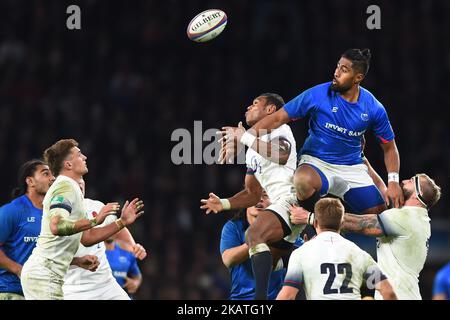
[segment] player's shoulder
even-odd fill
[[[222,232],[229,232],[238,231],[243,229],[243,220],[241,219],[229,219],[224,225],[222,229]]]
[[[283,125],[274,130],[273,131],[271,134],[271,139],[272,139],[276,137],[283,137],[288,140],[293,140],[294,138],[293,133],[291,127],[287,124],[283,124]]]
[[[416,218],[416,214],[415,216],[412,211],[422,211],[419,207],[405,206],[404,206],[400,208],[393,208],[386,210],[381,213],[379,217],[382,219],[384,218],[388,218],[389,220],[396,219],[405,219]]]
[[[24,203],[21,198],[20,196],[19,198],[17,198],[8,203],[7,203],[0,207],[0,215],[13,215],[17,214],[20,209],[24,207]]]
[[[448,264],[441,268],[438,272],[438,274],[443,275],[445,275],[450,276],[450,263],[448,263]]]
[[[319,84],[318,84],[312,87],[307,90],[309,93],[314,95],[314,97],[318,98],[328,96],[331,94],[331,88],[330,90],[331,84],[331,82],[327,82]]]
[[[384,107],[382,103],[376,98],[372,92],[365,88],[361,86],[360,85],[360,90],[361,98],[367,106],[368,106],[375,109],[384,109]]]
[[[312,250],[314,251],[316,248],[321,246],[321,245],[318,240],[319,239],[314,238],[310,240],[302,243],[301,246],[297,247],[292,253],[293,255],[295,251],[296,253],[296,255],[303,255]]]
[[[0,207],[0,213],[11,214],[16,214],[22,212],[25,208],[30,206],[31,204],[26,195],[22,195],[14,199],[8,203]]]
[[[61,175],[59,176],[58,176],[51,186],[49,190],[54,191],[59,191],[57,192],[63,191],[67,191],[75,189],[76,185],[75,181],[70,178]]]

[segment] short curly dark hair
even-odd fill
[[[51,171],[55,177],[59,175],[61,170],[63,166],[63,162],[70,153],[72,148],[78,146],[78,142],[73,139],[63,139],[58,141],[50,147],[45,150],[43,156],[44,160],[48,165]]]

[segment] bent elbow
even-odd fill
[[[288,161],[289,157],[290,156],[280,156],[279,160],[279,164],[282,165],[286,165]]]
[[[60,234],[59,234],[57,226],[53,223],[50,224],[50,229],[51,233],[55,236],[60,236]]]

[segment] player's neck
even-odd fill
[[[26,194],[26,195],[31,202],[34,207],[39,209],[43,209],[43,204],[44,195],[37,194],[36,192],[32,191],[28,191]]]
[[[354,86],[345,92],[344,92],[340,94],[343,99],[350,103],[356,103],[358,100],[360,92],[360,88],[359,85],[355,85],[357,86]]]
[[[422,208],[426,209],[420,201],[412,197],[409,198],[409,199],[405,201],[404,206],[410,206]]]
[[[60,175],[62,175],[68,177],[72,179],[78,184],[78,182],[82,177],[82,175],[77,174],[73,171],[69,171],[63,170],[65,171],[61,171]]]

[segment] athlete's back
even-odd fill
[[[320,233],[313,239],[307,242],[302,246],[294,251],[291,256],[289,262],[288,271],[285,280],[285,285],[290,285],[296,287],[300,285],[304,286],[307,300],[352,300],[361,299],[360,289],[364,281],[377,277],[382,277],[380,270],[375,262],[370,255],[361,249],[352,242],[344,238],[335,232],[326,231]]]
[[[430,220],[427,209],[414,206],[405,206],[399,209],[396,208],[385,211],[378,216],[383,225],[386,235],[385,237],[378,238],[377,251],[377,257],[378,263],[383,272],[388,276],[396,292],[399,299],[421,299],[418,281],[419,273],[423,268],[426,258],[428,250],[428,240],[431,235]],[[377,294],[376,298],[381,298]]]

